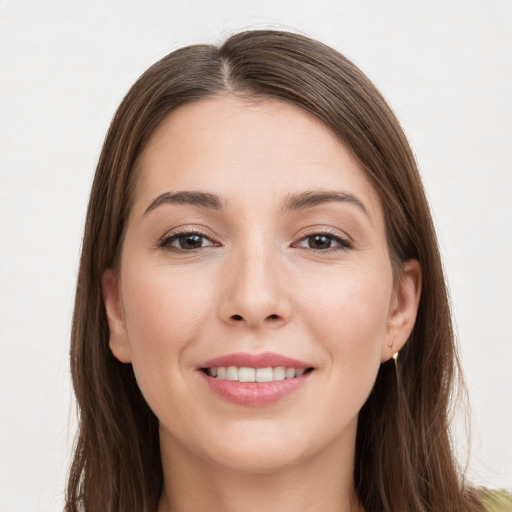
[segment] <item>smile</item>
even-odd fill
[[[211,391],[221,398],[237,405],[257,407],[268,406],[294,394],[307,383],[314,372],[314,366],[309,363],[278,354],[266,352],[261,354],[236,353],[223,356],[204,362],[196,367],[200,374]]]
[[[241,382],[270,382],[288,379],[293,379],[301,376],[310,369],[285,368],[284,366],[261,368],[250,368],[243,366],[239,368],[235,366],[205,368],[206,373],[211,377],[222,380],[231,380]]]
[[[273,367],[258,368],[230,366],[226,367],[220,367],[212,367],[204,369],[208,376],[221,380],[227,380],[248,383],[254,383],[252,382],[262,383],[285,380],[300,377],[306,372],[313,369],[305,369],[287,368],[282,366],[271,368]]]

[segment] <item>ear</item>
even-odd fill
[[[420,299],[422,278],[421,268],[417,260],[411,259],[406,262],[396,278],[393,294],[391,300],[386,334],[382,350],[381,361],[383,362],[388,360],[404,346],[414,326],[417,314]]]
[[[127,363],[131,362],[131,349],[129,344],[125,321],[120,298],[119,281],[117,274],[113,269],[108,269],[103,273],[102,280],[102,286],[104,302],[106,311],[110,334],[109,345],[112,352],[117,359],[123,363]]]

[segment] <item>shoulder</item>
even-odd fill
[[[512,512],[512,494],[506,491],[502,490],[485,490],[480,490],[480,495],[486,512]]]

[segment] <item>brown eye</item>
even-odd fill
[[[213,246],[214,244],[210,239],[205,236],[198,233],[179,233],[164,239],[159,245],[163,248],[174,250],[181,250],[188,251],[200,249],[209,246]]]
[[[196,249],[202,247],[203,243],[203,237],[199,235],[193,234],[187,234],[177,238],[177,242],[178,246],[182,249]]]
[[[352,248],[351,243],[346,239],[327,233],[315,233],[300,240],[297,246],[317,251],[321,251],[341,249],[348,249]]]
[[[310,249],[322,250],[330,248],[332,244],[332,238],[328,236],[324,235],[315,235],[307,237],[307,243]]]

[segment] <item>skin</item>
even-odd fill
[[[229,95],[201,101],[178,108],[156,129],[140,160],[140,175],[127,225],[119,269],[104,272],[103,288],[111,335],[110,348],[119,360],[132,364],[143,395],[159,419],[165,485],[158,512],[207,510],[223,512],[272,510],[287,511],[360,511],[353,481],[354,450],[358,413],[372,389],[380,365],[404,345],[414,325],[420,292],[421,272],[417,261],[406,262],[399,279],[392,272],[380,198],[357,161],[323,124],[297,107],[277,100],[243,100]],[[252,353],[274,352],[307,362],[314,370],[300,389],[276,403],[262,407],[238,406],[211,391],[196,366],[203,361],[236,352]],[[149,208],[162,193],[180,191],[205,192],[219,196],[222,208],[164,202]],[[283,207],[291,195],[307,192],[342,192],[357,200],[330,200],[308,207],[291,209]],[[195,249],[183,248],[175,234],[192,232],[199,236]],[[323,234],[325,245],[315,245],[314,234]]]

